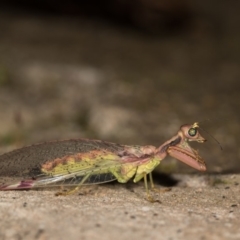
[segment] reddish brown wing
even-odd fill
[[[21,189],[25,189],[51,186],[66,185],[78,185],[87,175],[87,179],[83,184],[92,184],[101,183],[117,179],[121,181],[118,177],[128,173],[122,173],[123,165],[125,170],[130,171],[134,173],[136,167],[144,162],[148,160],[147,153],[143,152],[141,146],[129,146],[95,140],[80,139],[76,140],[72,140],[49,142],[30,146],[15,150],[0,156],[0,190]],[[152,153],[152,148],[150,152]]]
[[[89,152],[95,150],[107,150],[113,153],[119,153],[124,151],[124,146],[118,144],[107,142],[95,140],[81,139],[74,139],[72,140],[56,141],[43,143],[25,147],[7,153],[0,156],[0,186],[2,182],[2,177],[21,179],[29,179],[34,178],[42,174],[41,167],[45,162],[52,161],[58,158],[62,158],[65,156],[73,155],[78,153],[82,153]]]

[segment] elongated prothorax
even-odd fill
[[[201,171],[205,171],[206,170],[206,166],[205,162],[199,155],[197,151],[191,148],[188,142],[191,141],[196,141],[202,143],[206,141],[200,134],[198,130],[199,127],[197,122],[192,125],[183,125],[175,136],[170,139],[163,144],[156,150],[156,154],[160,156],[160,158],[164,158],[169,154],[170,156],[175,158],[196,169]]]

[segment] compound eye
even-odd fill
[[[188,132],[188,134],[192,137],[196,136],[197,132],[197,129],[195,128],[190,128]]]

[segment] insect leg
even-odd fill
[[[161,189],[156,188],[153,181],[152,173],[153,172],[149,173],[149,177],[151,186],[151,190],[155,192],[161,193],[164,192],[171,191],[171,188],[167,188]]]
[[[149,174],[150,183],[151,185],[151,189],[154,189],[155,187],[153,180],[152,173],[151,171]]]
[[[148,196],[149,196],[149,192],[147,179],[147,175],[148,174],[144,173],[144,183],[147,195]]]
[[[85,175],[77,186],[71,190],[64,192],[58,192],[54,195],[59,196],[66,196],[74,193],[79,190],[79,189],[84,182],[90,177],[90,174],[86,174],[88,175]]]
[[[151,195],[149,192],[148,184],[147,179],[147,173],[143,173],[144,181],[144,183],[146,191],[147,196],[147,200],[152,203],[154,202],[158,202],[158,200],[155,200]]]

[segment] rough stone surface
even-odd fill
[[[181,184],[173,187],[170,191],[152,193],[155,199],[162,201],[151,203],[145,200],[144,184],[113,184],[85,187],[79,193],[65,197],[54,197],[54,190],[36,191],[16,191],[0,192],[0,238],[5,239],[123,239],[144,239],[148,238],[155,239],[215,239],[220,240],[240,238],[239,220],[240,212],[240,175],[209,175],[205,176],[178,175],[174,176]]]

